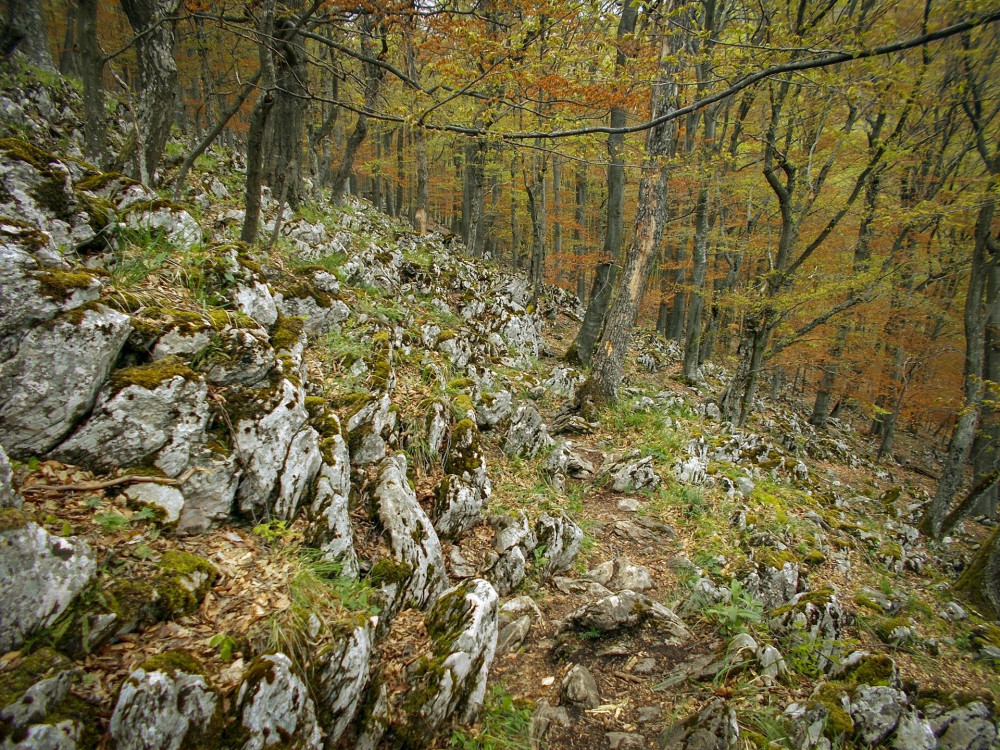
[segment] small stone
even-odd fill
[[[651,657],[646,657],[637,662],[632,671],[636,674],[645,675],[653,674],[657,668],[657,664],[655,659]]]
[[[617,509],[629,512],[636,512],[640,510],[642,506],[638,500],[634,498],[620,498],[617,503]]]
[[[547,676],[541,679],[541,685],[548,687],[554,684],[555,678],[554,676]]]
[[[496,652],[498,656],[517,650],[521,647],[531,628],[531,616],[525,615],[518,619],[504,626],[499,633]]]
[[[124,493],[129,500],[140,505],[149,505],[161,509],[164,513],[163,521],[167,524],[172,524],[178,521],[185,502],[183,494],[175,487],[150,482],[148,483],[139,483],[129,486]]]
[[[662,708],[659,706],[640,706],[637,710],[637,723],[643,724],[652,722],[658,719],[662,712]]]
[[[610,732],[605,735],[611,750],[644,750],[646,747],[646,740],[642,735],[634,733],[616,732]]]
[[[545,619],[540,609],[531,597],[527,596],[519,596],[509,600],[500,607],[500,621],[503,626],[511,621],[524,615],[528,615],[539,624],[544,623]]]
[[[601,704],[599,691],[594,677],[587,668],[579,664],[575,664],[563,679],[561,687],[561,694],[563,699],[573,704],[582,706],[586,708],[595,708]]]
[[[460,549],[456,546],[452,546],[448,554],[448,561],[451,574],[456,578],[471,578],[476,576],[476,569],[462,554]]]

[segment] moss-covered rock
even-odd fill
[[[271,331],[271,345],[276,352],[291,351],[299,342],[304,328],[304,319],[297,316],[279,316]]]
[[[113,372],[110,379],[112,390],[117,392],[129,386],[138,386],[150,391],[154,390],[160,385],[178,376],[182,377],[186,380],[195,380],[200,376],[177,357],[167,357],[149,364],[126,368]]]
[[[218,575],[217,569],[206,560],[193,554],[177,550],[170,550],[164,553],[159,563],[159,567],[162,571],[157,578],[155,586],[159,596],[159,607],[166,620],[172,616],[189,614],[199,607]]]

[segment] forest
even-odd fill
[[[997,519],[1000,490],[1000,135],[1000,0],[439,0],[6,0],[0,7],[0,58],[24,57],[40,81],[70,81],[82,103],[75,157],[105,174],[122,174],[157,193],[157,206],[179,206],[196,199],[218,148],[238,155],[225,181],[237,203],[240,246],[265,253],[277,247],[289,222],[315,222],[357,199],[413,229],[459,247],[471,264],[527,277],[526,312],[535,314],[552,285],[578,300],[584,313],[561,342],[560,362],[582,374],[565,414],[592,425],[632,397],[628,372],[643,334],[678,353],[674,382],[706,396],[728,430],[748,429],[781,400],[804,404],[813,435],[850,419],[872,450],[874,466],[902,466],[930,487],[915,524],[931,540],[948,539],[968,518]],[[1000,566],[1000,537],[992,527],[954,590],[974,593]],[[1000,583],[988,580],[978,601],[997,612]],[[32,131],[12,120],[4,127],[31,142]],[[726,375],[713,390],[705,380],[716,370]]]

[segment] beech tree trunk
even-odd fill
[[[623,156],[624,134],[611,134],[608,138],[609,161],[607,183],[608,194],[607,201],[606,226],[602,254],[604,262],[618,263],[621,252],[624,216],[624,187],[625,181]],[[610,294],[606,295],[591,294],[583,323],[574,343],[568,353],[581,363],[589,364],[597,337],[600,333],[610,298]],[[617,32],[618,47],[615,68],[620,71],[627,59],[624,43],[627,36],[634,32],[638,15],[638,3],[628,0],[624,0]],[[610,127],[623,128],[627,123],[627,111],[623,108],[613,107],[610,116]],[[610,285],[614,286],[616,265],[611,265]]]
[[[143,167],[136,163],[132,176],[145,175],[151,185],[156,182],[156,170],[160,163],[174,117],[177,92],[178,71],[173,53],[175,24],[171,17],[176,13],[180,0],[121,0],[122,7],[136,36],[135,42],[139,73],[139,127],[143,134],[143,151],[135,156],[143,161]]]
[[[83,86],[85,153],[85,158],[96,165],[100,166],[104,163],[106,129],[104,113],[104,99],[103,76],[104,63],[97,36],[97,16],[98,0],[79,0],[77,8],[77,18],[81,75]]]

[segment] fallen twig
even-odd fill
[[[140,483],[152,483],[175,486],[184,483],[197,469],[191,468],[178,477],[174,478],[150,475],[125,475],[109,479],[74,483],[63,485],[33,485],[29,487],[22,487],[21,492],[47,491],[68,492],[91,491],[104,489],[125,484]]]

